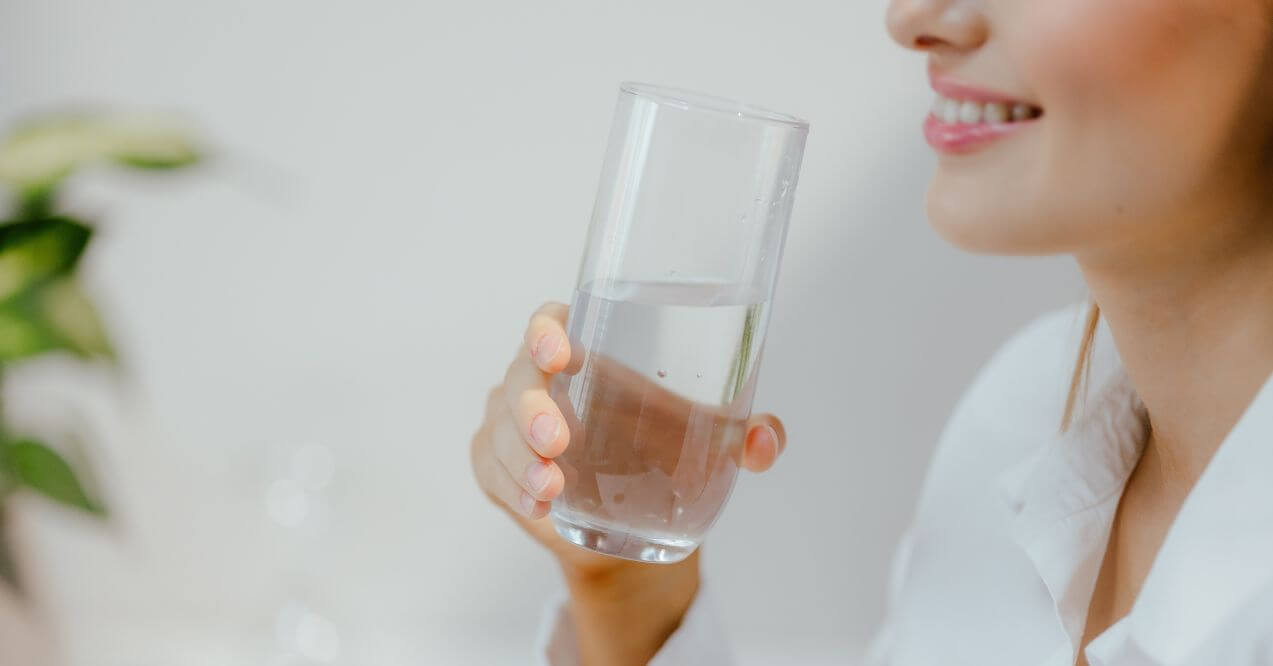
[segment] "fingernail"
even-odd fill
[[[539,494],[543,492],[548,486],[552,479],[552,471],[550,463],[535,462],[530,464],[526,474],[529,487],[532,492]]]
[[[540,413],[532,421],[530,430],[533,440],[542,446],[546,446],[554,442],[558,437],[560,430],[560,423],[557,418],[546,413]]]
[[[537,504],[537,500],[527,493],[522,491],[520,498],[520,503],[523,513],[528,516],[531,516]]]
[[[778,452],[778,440],[776,432],[770,425],[763,425],[758,431],[755,441],[757,446],[764,445],[768,445],[776,456]]]
[[[533,351],[533,356],[540,365],[546,365],[552,361],[560,350],[562,345],[562,340],[560,336],[554,333],[547,333],[540,337],[537,342]]]

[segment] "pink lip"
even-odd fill
[[[925,138],[933,148],[943,153],[960,154],[970,153],[983,147],[995,140],[1020,131],[1033,125],[1035,120],[1021,121],[996,125],[987,123],[967,124],[958,123],[950,124],[930,113],[926,118],[924,124]]]
[[[979,123],[975,124],[949,123],[930,113],[924,121],[924,135],[929,144],[940,153],[966,154],[983,148],[996,140],[1034,126],[1038,118],[1001,124]],[[930,68],[929,74],[932,88],[944,98],[983,103],[1002,103],[1010,107],[1015,104],[1028,102],[989,90],[973,87],[938,74]]]
[[[1029,104],[1029,102],[989,90],[975,87],[959,82],[951,77],[940,74],[930,67],[929,72],[929,79],[932,87],[938,94],[951,99],[968,100],[983,103],[1001,102],[1006,104],[1025,103]]]

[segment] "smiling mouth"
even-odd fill
[[[966,97],[952,97],[949,92],[944,95],[940,93],[924,123],[924,134],[929,144],[940,153],[955,155],[967,154],[980,150],[997,140],[1019,132],[1037,123],[1045,115],[1041,107],[1024,102],[1012,101],[978,92],[971,93]]]
[[[940,153],[956,155],[975,152],[995,142],[1037,124],[1044,115],[1044,108],[1013,95],[970,84],[946,72],[940,71],[930,62],[929,71],[930,83],[937,96],[932,109],[924,123],[924,134],[929,144]]]
[[[1043,114],[1043,109],[1037,106],[1021,102],[989,101],[950,98],[939,94],[934,103],[931,114],[944,125],[1004,125],[1024,122],[1040,118]]]

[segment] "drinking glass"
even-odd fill
[[[557,461],[565,475],[565,489],[553,502],[551,517],[559,533],[573,543],[604,554],[646,562],[676,562],[692,553],[722,510],[737,475],[773,295],[809,125],[796,117],[695,92],[628,82],[621,87],[568,324],[572,357],[568,369],[554,378],[549,391],[567,419],[571,443]]]

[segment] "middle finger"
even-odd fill
[[[524,352],[511,364],[505,378],[505,397],[518,431],[526,443],[540,455],[549,458],[556,457],[564,451],[569,441],[568,429],[560,411],[548,392],[549,376],[542,372],[530,359],[529,352]]]

